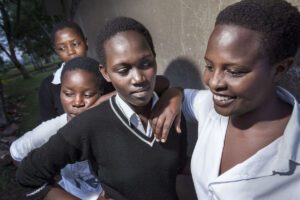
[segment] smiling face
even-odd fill
[[[154,89],[156,73],[156,60],[144,36],[134,31],[127,31],[118,33],[105,42],[104,46],[106,58],[106,66],[101,68],[101,72],[106,79],[106,80],[111,82],[122,99],[130,105],[136,112],[142,107],[150,103]]]
[[[62,78],[61,92],[60,94],[61,102],[63,106],[64,110],[68,114],[68,119],[72,118],[86,110],[92,106],[96,102],[100,95],[99,87],[97,84],[97,77],[93,73],[79,69],[74,70],[70,70],[65,72]]]
[[[82,57],[86,56],[87,47],[87,43],[86,39],[82,38],[82,36],[73,29],[71,28],[63,28],[65,29],[58,30],[55,34],[54,47],[56,52],[62,61],[66,62],[73,58],[78,57]]]
[[[210,37],[205,55],[206,67],[203,76],[204,83],[212,90],[215,110],[220,114],[226,116],[237,115],[242,115],[255,110],[261,108],[274,98],[276,82],[275,79],[275,68],[269,65],[267,58],[263,55],[260,47],[261,41],[261,37],[258,32],[237,26],[231,25],[217,25],[212,33]]]

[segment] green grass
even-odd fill
[[[20,135],[32,129],[39,124],[39,112],[38,91],[41,81],[47,76],[52,73],[54,69],[50,71],[40,73],[36,73],[29,79],[24,79],[20,76],[15,77],[8,80],[3,81],[4,93],[5,96],[10,97],[5,101],[11,101],[9,100],[15,101],[17,98],[24,97],[22,101],[22,107],[19,108],[18,112],[22,114],[19,125],[19,135]],[[16,194],[20,190],[20,186],[16,185],[14,178],[16,168],[11,165],[3,167],[0,167],[0,191],[1,195],[6,195],[5,191],[10,190],[16,190]]]
[[[0,79],[5,81],[6,83],[6,80],[13,79],[16,77],[19,77],[21,75],[19,70],[17,68],[13,67],[8,70],[8,71],[4,73],[5,72],[0,73]],[[43,70],[47,70],[53,68],[52,66],[56,64],[57,65],[58,65],[62,62],[60,60],[56,60],[53,62],[48,64],[44,64],[42,68]],[[35,73],[36,71],[33,65],[32,64],[24,66],[29,73]]]
[[[53,72],[51,71],[46,71],[48,72],[38,73],[32,76],[32,78],[28,79],[24,79],[20,76],[17,77],[13,79],[8,80],[4,82],[4,94],[14,99],[22,97],[24,97],[24,101],[21,102],[23,106],[19,111],[22,115],[21,123],[19,124],[20,128],[20,132],[23,133],[33,128],[38,124],[39,118],[38,92],[39,87],[42,80],[51,73]]]

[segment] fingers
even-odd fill
[[[170,114],[164,113],[164,115],[160,115],[160,117],[157,117],[152,120],[152,129],[155,135],[156,139],[157,142],[162,141],[160,142],[165,143],[167,140],[169,133],[170,130],[172,126],[174,119],[175,114]],[[180,126],[179,124],[179,128],[180,130]],[[179,118],[180,120],[180,117]],[[180,121],[179,122],[180,124]]]
[[[170,120],[165,120],[164,125],[162,131],[162,133],[161,142],[164,143],[166,142],[169,134],[170,129],[172,125],[173,119],[168,119]]]
[[[152,120],[152,128],[154,135],[155,133],[156,141],[159,142],[161,141],[162,132],[162,129],[165,119],[163,116],[159,116],[161,117],[157,117]]]
[[[181,111],[176,117],[174,123],[176,128],[176,132],[180,134],[182,132],[181,129],[180,124],[181,126]]]

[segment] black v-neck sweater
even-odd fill
[[[141,133],[134,127],[130,126],[126,118],[119,109],[115,102],[115,96],[109,100],[92,109],[87,111],[75,118],[50,139],[45,145],[29,154],[23,161],[17,173],[17,179],[19,183],[28,189],[31,198],[39,198],[45,196],[53,184],[53,178],[56,173],[68,163],[73,163],[79,160],[84,160],[89,159],[97,175],[106,194],[114,199],[119,200],[125,199],[134,200],[170,200],[177,199],[175,189],[176,175],[186,160],[186,135],[184,132],[180,134],[176,133],[173,126],[168,137],[167,143],[157,143],[154,137],[149,138]]]

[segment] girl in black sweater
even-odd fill
[[[138,199],[147,200],[160,199],[164,200],[177,199],[175,188],[176,176],[186,161],[186,139],[183,128],[182,134],[170,134],[167,143],[160,143],[156,141],[149,122],[150,113],[158,98],[154,91],[156,75],[156,66],[155,51],[150,34],[144,26],[133,19],[124,17],[119,17],[107,22],[98,38],[98,48],[100,63],[100,70],[107,81],[111,82],[117,91],[117,95],[100,105],[78,116],[63,128],[42,147],[32,152],[22,163],[17,173],[17,181],[29,190],[26,196],[39,198],[44,197],[53,186],[52,177],[57,173],[59,169],[67,163],[71,163],[89,158],[106,194],[113,199]],[[173,126],[170,132],[176,132]]]

